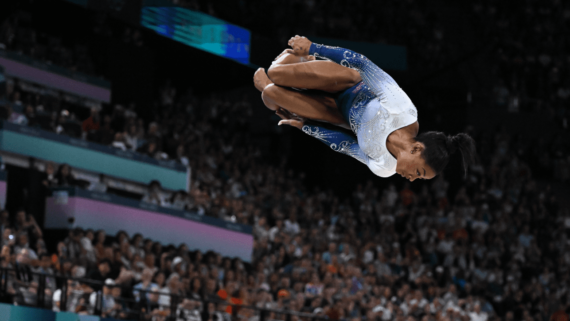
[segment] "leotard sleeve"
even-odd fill
[[[373,62],[363,55],[348,49],[312,43],[310,47],[309,54],[312,55],[330,60],[343,66],[357,70],[360,74],[363,80],[370,88],[374,94],[382,100],[388,99],[393,85],[394,86],[399,89],[399,87],[393,78],[373,63]]]
[[[369,157],[363,152],[358,144],[356,137],[351,132],[343,130],[339,128],[332,129],[326,127],[326,126],[307,121],[302,128],[303,132],[323,142],[333,150],[337,152],[345,154],[357,159],[364,164],[369,165]]]

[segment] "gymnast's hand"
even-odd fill
[[[296,35],[296,36],[291,38],[288,43],[288,45],[292,47],[296,55],[303,56],[309,55],[309,50],[312,43],[312,42],[305,37],[303,37]]]
[[[278,124],[279,126],[285,124],[285,125],[289,125],[295,127],[299,129],[303,129],[302,128],[306,119],[297,115],[293,114],[290,112],[282,108],[279,108],[276,112],[276,114],[283,120],[280,120]]]
[[[284,51],[277,56],[274,60],[274,62],[278,62],[280,59],[286,55],[290,54],[292,55],[296,55],[296,54],[293,49],[285,49]]]

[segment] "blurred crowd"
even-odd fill
[[[24,11],[18,11],[2,21],[0,28],[0,49],[8,50],[26,55],[26,56],[40,60],[52,65],[63,67],[71,71],[78,71],[93,75],[97,72],[87,46],[74,41],[73,45],[64,43],[62,38],[51,34],[46,33],[33,27],[32,15]]]
[[[223,158],[223,148],[212,148],[202,153],[200,170],[193,193],[204,193],[204,212],[254,225],[255,244],[251,264],[209,253],[188,250],[186,245],[163,245],[142,235],[127,236],[124,232],[110,238],[102,231],[75,229],[58,246],[57,253],[47,253],[40,228],[24,211],[18,211],[12,224],[6,211],[2,213],[2,265],[37,272],[87,278],[104,282],[104,286],[72,281],[68,289],[68,310],[86,313],[93,312],[92,292],[102,290],[103,314],[119,318],[129,318],[143,307],[155,319],[169,314],[174,307],[181,320],[201,319],[199,299],[214,299],[211,318],[226,318],[232,311],[227,303],[314,313],[328,316],[332,320],[475,320],[550,320],[550,316],[567,317],[570,256],[570,212],[560,205],[549,186],[539,186],[528,163],[517,156],[516,146],[506,132],[498,131],[493,137],[480,143],[481,149],[489,151],[479,164],[472,168],[463,186],[452,192],[443,174],[414,192],[407,183],[399,189],[392,185],[382,191],[369,182],[357,187],[351,197],[341,200],[330,191],[318,189],[309,191],[287,171],[249,162],[248,153],[236,143],[228,154],[243,153],[244,165],[234,161],[233,170],[210,160],[209,151]],[[37,296],[35,279],[20,272],[8,285],[14,301],[32,304]],[[61,284],[49,281],[47,291],[56,310],[61,299]],[[256,314],[251,309],[240,309],[236,312],[242,319],[255,320]],[[187,299],[173,307],[166,295],[160,293],[178,294]],[[158,291],[158,294],[141,295],[136,289]]]
[[[568,128],[568,123],[562,124],[563,119],[568,119],[568,103],[570,96],[570,83],[568,79],[570,64],[567,54],[570,43],[564,34],[570,31],[570,7],[565,1],[525,1],[517,6],[511,1],[490,1],[483,0],[472,3],[472,14],[480,21],[481,29],[488,39],[493,39],[497,47],[493,59],[496,63],[493,68],[495,78],[494,87],[495,104],[499,107],[505,107],[515,112],[521,109],[545,112],[553,115],[563,127]]]

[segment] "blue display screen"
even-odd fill
[[[147,6],[142,8],[141,13],[141,25],[150,29],[161,35],[192,47],[200,49],[245,64],[249,64],[249,58],[251,34],[249,30],[231,24],[203,13],[183,8],[170,6],[164,7]]]

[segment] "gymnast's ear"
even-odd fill
[[[423,152],[424,148],[425,150],[425,145],[422,143],[417,141],[412,144],[411,154],[415,154]]]

